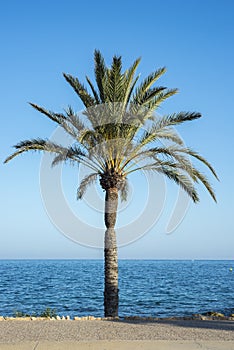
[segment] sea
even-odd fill
[[[197,313],[204,313],[210,311],[221,312],[228,315],[234,312],[234,262],[230,261],[198,260],[119,260],[119,313],[120,317],[128,316],[159,317],[188,316]],[[74,317],[91,315],[98,317],[102,317],[104,313],[103,308],[103,292],[104,266],[102,260],[0,260],[0,316],[12,316],[18,313],[35,314],[40,315],[47,307],[54,311],[57,315]]]

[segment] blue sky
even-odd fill
[[[176,185],[165,183],[167,191],[164,208],[155,226],[146,234],[135,242],[119,249],[119,258],[188,259],[234,259],[234,236],[233,213],[234,204],[233,173],[234,122],[233,112],[234,48],[233,44],[234,30],[233,14],[234,4],[232,0],[218,1],[209,0],[201,1],[170,0],[166,2],[157,0],[139,3],[132,1],[109,2],[105,1],[36,1],[15,1],[1,2],[0,11],[1,62],[0,68],[1,122],[0,152],[1,164],[12,151],[12,145],[21,140],[36,137],[50,137],[55,129],[55,125],[30,107],[27,102],[34,102],[54,111],[59,111],[71,104],[77,111],[82,110],[82,105],[62,76],[62,72],[71,73],[83,80],[86,74],[93,77],[93,51],[100,48],[108,64],[114,54],[122,55],[125,68],[141,55],[142,59],[138,72],[143,77],[159,67],[166,66],[168,71],[159,83],[171,87],[179,87],[180,93],[169,100],[162,106],[162,113],[185,111],[200,111],[204,117],[177,129],[188,145],[201,153],[213,164],[220,178],[219,183],[210,177],[218,198],[218,205],[213,202],[203,187],[199,187],[201,202],[197,205],[192,204],[179,227],[170,236],[165,232],[178,192]],[[1,191],[0,258],[103,258],[102,250],[88,248],[72,242],[57,230],[46,213],[41,196],[39,181],[41,154],[24,154],[6,165],[0,165]],[[89,217],[84,205],[76,200],[77,173],[75,169],[63,169],[63,189],[73,211]],[[140,210],[144,186],[141,178],[135,180],[133,207]],[[120,212],[119,223],[125,222],[129,212]],[[102,216],[96,218],[102,227]]]

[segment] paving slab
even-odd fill
[[[234,341],[166,341],[158,341],[104,341],[86,342],[80,341],[70,342],[52,342],[48,341],[32,342],[25,342],[6,344],[0,344],[0,350],[234,350]]]
[[[14,343],[4,344],[0,343],[0,350],[33,350],[37,348],[38,342],[34,342],[36,341],[32,342],[26,342]]]

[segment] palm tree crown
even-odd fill
[[[161,173],[181,186],[196,203],[200,199],[193,183],[202,182],[212,197],[216,200],[214,192],[206,176],[197,169],[191,162],[189,156],[193,157],[206,165],[217,179],[217,175],[211,165],[199,154],[186,146],[172,127],[187,121],[194,120],[201,117],[200,113],[182,112],[160,117],[155,116],[155,112],[163,101],[177,93],[178,89],[171,89],[161,86],[154,86],[155,82],[165,73],[166,69],[161,68],[152,73],[136,86],[139,76],[135,73],[141,59],[136,60],[130,68],[122,73],[122,62],[121,57],[114,56],[111,67],[107,67],[101,53],[96,50],[94,54],[96,87],[86,75],[86,79],[91,92],[78,80],[80,79],[64,73],[65,80],[70,84],[84,104],[85,108],[83,115],[86,119],[75,113],[70,106],[64,113],[55,113],[47,110],[35,104],[31,103],[34,108],[61,126],[67,133],[73,137],[75,142],[72,146],[67,148],[48,140],[38,139],[26,140],[15,145],[16,150],[5,162],[26,151],[35,150],[50,152],[55,155],[52,165],[69,160],[87,166],[92,172],[82,180],[77,192],[77,198],[82,198],[88,186],[99,178],[100,184],[104,190],[114,187],[118,188],[122,199],[126,199],[127,193],[127,176],[136,170],[152,171]]]

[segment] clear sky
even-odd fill
[[[234,2],[230,0],[219,1],[207,0],[167,0],[151,0],[144,2],[120,0],[115,2],[97,1],[9,0],[0,3],[0,22],[1,54],[0,77],[1,125],[0,150],[1,164],[12,151],[12,145],[21,140],[36,137],[50,137],[56,126],[29,106],[27,102],[31,101],[58,112],[71,105],[78,111],[82,109],[82,105],[62,76],[62,72],[70,73],[84,80],[86,73],[93,78],[93,51],[100,48],[108,64],[114,54],[122,55],[125,68],[141,55],[142,59],[138,72],[143,77],[159,67],[166,66],[168,71],[159,83],[171,87],[178,87],[181,92],[163,105],[162,113],[185,111],[200,111],[204,117],[177,129],[188,145],[192,147],[206,157],[216,169],[220,179],[219,183],[209,176],[217,194],[218,204],[215,204],[202,186],[198,186],[201,202],[197,205],[191,204],[180,225],[170,235],[165,232],[178,195],[178,188],[173,184],[166,182],[165,204],[156,224],[140,239],[119,249],[119,258],[184,259],[234,259],[234,226],[233,222],[234,202],[233,172],[234,124],[233,105],[234,87],[234,43]],[[6,165],[0,165],[1,186],[0,219],[0,258],[103,258],[102,250],[79,245],[68,239],[53,225],[44,208],[39,181],[41,154],[29,153],[21,156]],[[63,172],[62,187],[69,206],[75,214],[99,227],[99,232],[103,225],[102,215],[96,214],[80,202],[76,202],[77,170],[65,168]],[[127,227],[128,219],[133,222],[135,211],[141,213],[143,201],[147,201],[147,186],[144,178],[140,177],[132,180],[133,192],[129,205],[119,213],[118,227]],[[157,188],[161,186],[160,179],[155,188],[155,209],[157,206]],[[137,227],[129,227],[129,235],[134,231]],[[56,203],[56,192],[53,197]]]

